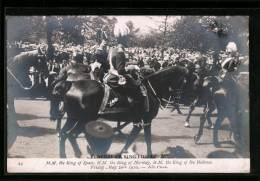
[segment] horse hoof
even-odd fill
[[[210,129],[214,129],[214,125],[210,124],[209,127]]]
[[[55,120],[56,122],[56,118],[50,117],[50,119],[49,117],[50,121],[54,122]]]
[[[89,145],[87,145],[87,151],[90,155],[94,155],[94,153]]]
[[[190,128],[190,124],[186,122],[184,125],[186,128]]]
[[[178,114],[182,114],[182,112],[178,112]]]
[[[174,107],[170,112],[172,112],[176,109]]]
[[[198,142],[200,138],[196,135],[195,137],[194,135],[194,140],[196,144]]]
[[[66,158],[66,154],[64,153],[65,154],[60,154],[60,158]]]
[[[221,148],[221,144],[219,143],[214,143],[214,146],[217,148]]]
[[[82,154],[81,152],[77,152],[79,153],[75,153],[75,155],[78,159],[79,158],[83,155]]]
[[[119,153],[122,154],[127,154],[128,152],[128,150],[124,149]]]
[[[148,158],[153,158],[153,156],[152,152],[148,152],[148,154],[147,152]]]

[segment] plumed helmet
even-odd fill
[[[115,37],[118,37],[116,38],[126,36],[130,33],[130,31],[126,24],[124,23],[117,23],[115,24],[114,33]]]
[[[226,48],[226,52],[230,53],[237,52],[237,45],[233,42],[229,42]]]

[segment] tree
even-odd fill
[[[46,39],[46,34],[44,28],[44,23],[42,17],[38,16],[7,16],[6,22],[7,26],[7,42],[22,41],[24,41],[33,43],[37,43],[40,41],[38,40]]]
[[[211,49],[217,52],[221,50],[225,50],[227,43],[231,41],[235,42],[238,46],[239,51],[245,50],[246,42],[246,34],[248,31],[248,18],[239,16],[204,16],[184,16],[176,22],[173,26],[174,30],[170,36],[172,41],[171,44],[174,47],[182,49],[188,49],[198,51],[205,52]]]

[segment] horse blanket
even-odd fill
[[[129,97],[118,93],[112,89],[106,84],[104,84],[104,96],[99,110],[99,114],[121,113],[131,112],[132,109],[133,111],[133,106],[130,105],[133,103],[133,100]],[[147,95],[145,98],[144,104],[144,108],[145,112],[149,112],[149,100]]]

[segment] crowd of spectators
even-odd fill
[[[205,53],[202,53],[198,51],[191,51],[187,49],[176,49],[171,47],[161,48],[153,48],[133,47],[129,47],[125,49],[126,58],[129,62],[136,63],[140,63],[140,66],[146,65],[152,62],[159,62],[161,67],[159,68],[174,64],[184,59],[188,61],[195,62],[198,57],[201,56],[205,57],[207,61],[207,64],[212,64],[217,61],[228,57],[225,51],[221,51],[218,55],[213,51],[209,51]],[[72,43],[66,44],[62,43],[60,44],[53,44],[54,50],[54,58],[50,62],[50,72],[51,70],[51,65],[58,64],[62,68],[70,63],[82,63],[89,64],[95,61],[96,58],[95,55],[98,45],[92,46],[88,44],[85,44],[84,47],[81,45],[76,45]],[[34,50],[37,48],[38,44],[34,43],[24,42],[20,41],[16,41],[7,45],[8,49],[7,51],[8,57],[13,57],[23,52]],[[106,47],[106,54],[111,47]]]
[[[209,51],[205,53],[202,53],[198,51],[193,51],[186,49],[176,49],[171,47],[161,48],[155,48],[133,47],[125,48],[125,53],[127,61],[127,64],[132,64],[137,65],[140,67],[147,66],[154,69],[156,71],[168,66],[179,64],[183,61],[195,63],[200,58],[198,57],[203,57],[209,69],[215,64],[228,57],[228,53],[225,51],[220,51],[219,55],[213,51]],[[97,60],[97,51],[100,45],[96,44],[95,45],[85,44],[84,47],[81,45],[76,45],[72,43],[66,44],[63,43],[59,44],[53,44],[54,50],[54,58],[48,61],[48,65],[50,74],[47,80],[40,82],[45,82],[47,88],[59,73],[62,68],[70,64],[81,63],[89,65]],[[35,50],[39,44],[26,42],[18,41],[8,45],[7,54],[10,56],[14,56],[23,52]],[[105,50],[103,46],[103,51],[107,56],[111,47],[105,46]],[[32,80],[37,76],[32,68],[31,73]],[[104,55],[103,59],[107,60]],[[242,56],[237,54],[236,56]]]

